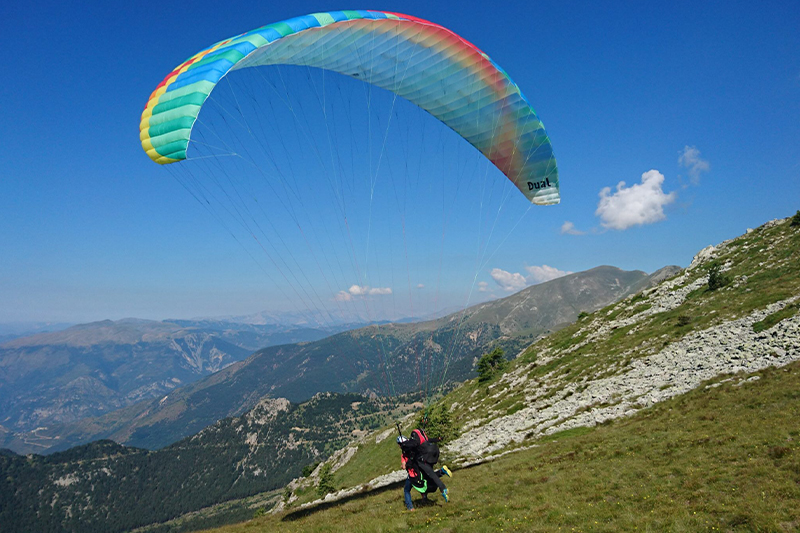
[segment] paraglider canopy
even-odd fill
[[[532,106],[506,72],[477,47],[441,25],[406,15],[376,11],[337,11],[303,16],[264,26],[217,43],[192,56],[170,72],[150,96],[140,121],[140,141],[149,158],[161,165],[243,249],[269,281],[245,297],[261,299],[270,310],[289,311],[291,322],[339,330],[344,325],[396,321],[391,332],[358,330],[303,377],[327,383],[342,374],[344,381],[323,387],[387,394],[419,393],[419,398],[433,396],[446,385],[451,365],[493,334],[488,329],[474,335],[466,312],[473,298],[488,290],[479,277],[533,206],[559,203],[559,176],[550,141]],[[464,312],[435,328],[417,327],[420,318],[445,316],[454,308]],[[537,245],[524,237],[518,246]],[[518,190],[531,202],[519,201]]]
[[[218,82],[231,71],[263,65],[296,65],[319,68],[340,73],[388,90],[422,108],[459,134],[482,153],[534,204],[547,205],[559,203],[558,172],[550,141],[541,122],[526,98],[504,70],[474,45],[442,26],[412,16],[380,11],[357,10],[311,14],[268,25],[219,42],[184,61],[167,76],[150,96],[140,122],[140,138],[144,149],[153,161],[164,165],[185,159],[194,124],[204,103]]]

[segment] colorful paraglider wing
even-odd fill
[[[222,77],[232,70],[265,65],[298,65],[321,68],[353,77],[391,91],[427,111],[463,137],[501,170],[532,203],[544,205],[559,203],[558,172],[550,141],[541,122],[520,89],[501,68],[475,46],[440,25],[405,15],[374,11],[338,11],[304,16],[265,26],[219,43],[194,55],[171,72],[150,96],[140,122],[140,139],[145,150],[156,163],[167,164],[185,159],[193,125],[205,100]]]

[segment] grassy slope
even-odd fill
[[[592,429],[582,428],[539,439],[537,447],[502,457],[491,463],[457,471],[448,483],[454,500],[447,505],[437,496],[432,505],[420,507],[413,513],[404,512],[400,488],[369,495],[299,517],[286,514],[261,518],[215,530],[219,533],[236,533],[270,531],[395,531],[431,529],[449,531],[686,531],[796,531],[800,526],[800,457],[800,363],[780,369],[771,368],[755,374],[761,379],[750,381],[741,375],[701,388],[648,409],[631,418],[618,420]]]
[[[482,388],[472,379],[444,398],[457,421],[480,420],[480,425],[513,412],[537,399],[558,398],[563,387],[572,383],[586,383],[605,375],[623,373],[634,359],[651,355],[690,334],[748,314],[769,304],[800,294],[800,228],[784,224],[766,225],[717,247],[716,258],[673,278],[675,294],[691,284],[700,284],[700,288],[690,291],[680,306],[659,312],[652,312],[651,305],[663,287],[648,290],[591,314],[575,323],[534,343],[513,362],[503,381],[488,389]],[[715,263],[727,266],[731,283],[721,289],[709,291],[705,282],[709,267]],[[789,317],[798,307],[792,306],[782,314]],[[523,380],[510,378],[515,375],[527,377]]]
[[[721,322],[746,315],[771,303],[785,299],[800,293],[800,229],[785,223],[769,227],[761,227],[721,246],[715,261],[705,263],[686,275],[682,285],[686,286],[706,276],[712,263],[717,263],[731,267],[724,273],[731,278],[732,284],[716,291],[709,291],[706,286],[690,292],[681,306],[671,310],[649,315],[646,319],[637,321],[635,327],[621,328],[602,343],[582,347],[577,353],[593,352],[614,355],[630,351],[634,357],[646,354],[680,338],[693,331],[705,329]],[[604,319],[631,317],[648,310],[648,297],[646,292],[624,302],[610,306],[594,314]],[[556,346],[560,343],[572,344],[576,339],[576,333],[584,328],[585,322],[580,322],[546,339],[548,346]]]

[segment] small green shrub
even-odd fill
[[[800,210],[798,210],[791,220],[790,227],[793,227],[800,226]]]
[[[479,377],[479,382],[485,382],[491,380],[495,375],[503,373],[507,367],[508,361],[505,359],[503,350],[499,348],[495,348],[493,351],[487,354],[483,354],[479,360],[476,367]]]
[[[713,264],[709,270],[708,289],[713,291],[723,287],[727,285],[731,282],[731,278],[727,275],[722,272],[720,264]]]
[[[691,323],[692,319],[690,316],[686,315],[679,315],[677,318],[677,326],[682,327],[687,325]]]
[[[320,498],[328,494],[336,491],[333,481],[333,477],[332,468],[330,463],[326,463],[321,468],[319,480],[317,488],[317,493]]]
[[[578,314],[577,318],[579,321],[589,316],[589,313],[584,311],[582,311]]]
[[[443,442],[447,442],[453,440],[459,436],[459,432],[457,427],[451,416],[449,408],[445,405],[440,403],[431,407],[420,415],[416,422],[416,426],[424,428],[427,435],[431,438],[439,438]]]

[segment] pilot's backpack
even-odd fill
[[[411,434],[416,433],[420,443],[417,453],[417,459],[423,461],[428,464],[433,465],[438,462],[440,453],[438,445],[427,437],[426,433],[421,429],[414,429]]]

